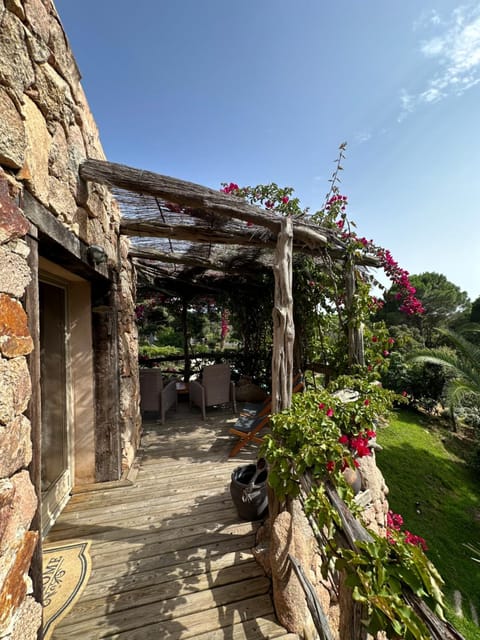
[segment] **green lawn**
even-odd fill
[[[471,554],[463,545],[468,542],[480,546],[480,480],[466,462],[472,451],[472,443],[455,437],[450,432],[435,426],[420,415],[399,409],[395,414],[389,425],[378,430],[378,441],[384,449],[377,453],[377,462],[385,478],[390,491],[388,498],[391,510],[402,515],[404,519],[404,528],[425,538],[429,548],[427,554],[439,571],[445,582],[444,592],[447,598],[448,608],[447,615],[454,625],[470,640],[479,640],[480,628],[472,624],[471,603],[480,616],[480,565],[471,559]],[[453,617],[453,591],[461,592],[464,616],[462,620]]]

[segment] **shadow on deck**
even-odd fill
[[[227,429],[235,419],[229,411],[220,409],[209,410],[206,422],[181,402],[177,413],[170,414],[164,427],[154,422],[145,422],[138,473],[132,485],[75,493],[47,538],[47,542],[78,538],[91,540],[92,572],[89,582],[79,601],[54,632],[52,640],[113,638],[134,640],[194,638],[198,640],[251,640],[273,638],[295,638],[276,623],[270,593],[270,583],[251,553],[258,524],[240,521],[232,503],[229,492],[230,475],[235,467],[255,459],[258,450],[253,446],[242,450],[236,459],[228,459],[228,453],[234,443]]]

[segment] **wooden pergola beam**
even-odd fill
[[[172,264],[181,264],[192,267],[201,267],[207,269],[218,269],[218,264],[210,260],[198,257],[191,256],[187,254],[175,253],[168,253],[152,249],[141,249],[133,247],[129,251],[129,256],[133,258],[160,262]]]
[[[265,233],[261,236],[245,233],[231,232],[206,228],[190,225],[172,225],[166,224],[160,221],[133,221],[123,219],[120,226],[120,230],[121,234],[129,236],[166,238],[174,240],[178,240],[199,243],[236,245],[273,248],[275,247],[275,239],[273,236],[265,237]]]
[[[81,164],[79,172],[82,179],[112,186],[132,192],[151,196],[186,207],[202,209],[227,218],[235,218],[267,228],[276,236],[281,230],[281,219],[276,214],[270,214],[238,197],[200,185],[155,173],[101,160],[88,159]],[[294,238],[311,248],[327,246],[327,233],[322,233],[313,226],[300,221],[294,221]],[[332,234],[331,239],[341,247],[341,241]]]
[[[148,265],[147,261],[170,264],[183,265],[187,267],[198,268],[232,274],[243,274],[247,273],[258,274],[259,267],[257,263],[253,268],[246,264],[235,264],[231,266],[225,263],[185,254],[175,253],[167,253],[151,249],[138,249],[134,248],[129,251],[129,257],[133,258],[137,264],[144,265]],[[271,265],[262,266],[265,270],[269,269]]]

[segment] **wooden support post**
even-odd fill
[[[92,333],[94,364],[95,388],[95,448],[96,482],[103,482],[120,479],[122,471],[122,464],[120,434],[120,402],[119,379],[118,330],[117,308],[119,303],[115,284],[105,289],[93,289],[93,294],[95,303],[92,310]]]
[[[293,349],[295,332],[293,317],[292,275],[293,224],[290,216],[281,220],[281,229],[278,235],[273,268],[275,283],[274,306],[272,313],[273,321],[272,385],[272,413],[276,413],[291,406],[293,371]]]
[[[356,288],[355,275],[355,267],[352,263],[348,263],[345,276],[346,292],[346,306],[348,326],[348,361],[350,366],[357,364],[363,366],[365,365],[363,333],[363,323],[358,323],[354,318],[353,308]]]
[[[184,382],[188,384],[190,379],[191,371],[191,367],[189,347],[188,322],[188,302],[187,298],[183,298],[182,303],[182,329],[183,335],[184,357],[184,374],[183,378]]]

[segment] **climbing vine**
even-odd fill
[[[353,491],[345,478],[345,470],[357,468],[360,459],[370,455],[376,441],[376,425],[380,416],[385,417],[395,402],[403,402],[402,397],[363,377],[340,376],[327,388],[294,395],[291,408],[271,417],[272,428],[262,450],[270,465],[269,482],[280,499],[298,496],[302,485],[302,476],[307,473],[316,481],[305,499],[305,512],[313,518],[326,537],[324,569],[333,565],[339,570],[345,571],[355,600],[365,605],[368,614],[364,622],[368,632],[373,634],[380,630],[386,631],[387,637],[404,638],[410,640],[430,640],[430,635],[424,624],[407,603],[405,594],[412,594],[423,599],[437,615],[443,618],[442,579],[425,554],[426,544],[422,538],[402,529],[403,522],[398,514],[389,514],[385,538],[369,531],[369,541],[358,542],[354,550],[338,545],[336,534],[343,527],[339,514],[327,495],[326,484],[333,485],[352,513],[361,518],[361,510],[355,501]]]
[[[355,222],[349,218],[347,211],[349,204],[348,197],[340,192],[339,178],[345,156],[346,144],[340,146],[329,189],[322,208],[312,214],[308,208],[303,208],[291,187],[280,187],[276,184],[239,187],[235,182],[223,183],[221,191],[244,199],[253,204],[280,215],[302,218],[318,225],[341,242],[344,248],[342,257],[332,256],[327,245],[315,259],[304,255],[295,257],[293,268],[293,280],[294,312],[296,332],[296,363],[303,369],[307,363],[320,363],[329,377],[353,371],[348,345],[349,329],[366,326],[383,302],[371,294],[373,285],[381,286],[369,270],[354,265],[368,262],[382,268],[396,286],[400,310],[409,315],[421,314],[424,310],[420,302],[415,296],[415,288],[410,284],[408,272],[400,267],[389,251],[357,233]],[[366,370],[379,372],[387,363],[378,363],[378,353],[373,360],[365,362]],[[355,281],[348,285],[346,280],[353,272]]]

